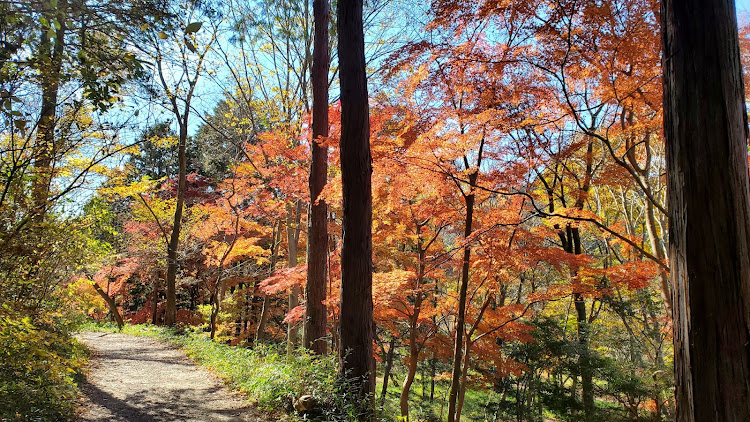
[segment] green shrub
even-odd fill
[[[13,314],[6,308],[1,308],[0,313],[0,420],[37,421],[59,421],[69,419],[74,412],[77,392],[76,379],[85,362],[85,350],[66,334],[52,332],[35,326],[28,317],[23,318]]]

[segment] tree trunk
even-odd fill
[[[153,306],[152,321],[152,325],[156,325],[157,323],[158,304],[159,300],[159,291],[160,285],[158,277],[157,279],[154,286]]]
[[[287,264],[288,268],[295,268],[298,264],[298,244],[300,233],[300,229],[302,209],[302,203],[298,200],[296,205],[287,204],[287,226],[286,230],[287,234]],[[289,323],[287,329],[287,353],[292,353],[293,349],[297,347],[298,343],[298,333],[299,327],[297,323]],[[300,290],[299,286],[294,285],[288,299],[288,308],[290,312],[299,305],[299,300]]]
[[[33,219],[37,222],[41,222],[47,213],[50,188],[53,175],[53,164],[56,153],[55,131],[57,120],[57,106],[62,66],[62,56],[64,52],[66,31],[65,20],[60,14],[57,20],[60,24],[60,28],[55,31],[54,44],[50,44],[46,28],[42,28],[39,59],[42,90],[41,107],[40,117],[37,126],[37,142],[35,146],[34,169],[34,178],[31,189],[34,208],[32,212]],[[63,10],[65,3],[61,1],[58,5],[59,10]]]
[[[209,324],[210,326],[210,338],[214,340],[217,330],[218,316],[220,309],[220,303],[221,299],[219,293],[219,280],[211,293],[210,298],[211,311]]]
[[[314,141],[320,138],[328,136],[329,121],[328,116],[328,77],[330,62],[328,47],[329,5],[328,0],[313,0],[314,30],[313,62],[312,69],[313,113],[311,150],[312,154],[309,183],[311,201],[309,218],[306,301],[306,313],[303,345],[320,356],[327,353],[326,333],[327,311],[325,303],[326,295],[328,234],[327,227],[327,204],[319,196],[327,182],[328,162],[328,148],[321,146]]]
[[[435,387],[436,367],[436,362],[435,353],[433,353],[433,357],[430,361],[430,403],[432,404],[434,400]]]
[[[362,0],[346,0],[338,2],[338,42],[341,114],[341,129],[340,148],[343,198],[343,241],[341,260],[340,358],[340,374],[346,378],[362,420],[372,420],[374,416],[375,364],[372,352],[373,336],[372,269],[372,209],[371,180],[372,164],[369,141],[369,110],[364,51]]]
[[[746,421],[750,412],[750,223],[746,114],[734,0],[663,0],[661,7],[664,79],[664,128],[666,147],[670,232],[669,258],[674,292],[673,312],[677,413],[677,422]]]
[[[648,234],[651,247],[654,254],[659,260],[664,260],[666,257],[666,253],[658,236],[656,229],[656,223],[654,205],[647,198],[646,203],[646,216],[645,220],[646,228]],[[672,298],[671,289],[669,283],[669,274],[663,269],[661,269],[659,274],[660,286],[660,293],[668,315],[671,315],[672,311]]]
[[[582,396],[584,408],[585,421],[593,421],[595,408],[593,385],[593,370],[591,363],[589,341],[589,332],[585,299],[580,293],[574,293],[574,302],[577,318],[577,325],[579,348],[579,360],[578,364],[581,377],[582,391]]]
[[[177,198],[172,230],[167,249],[167,280],[166,303],[165,325],[170,326],[175,326],[176,322],[176,275],[178,267],[178,261],[177,257],[184,204],[186,185],[186,146],[188,134],[188,121],[187,116],[189,111],[186,107],[185,115],[180,123],[180,128],[178,150],[178,158],[179,164]]]
[[[400,401],[400,406],[401,416],[405,421],[409,422],[409,400],[410,390],[416,373],[420,349],[417,343],[417,332],[419,316],[421,312],[421,305],[424,296],[421,287],[423,282],[425,270],[425,260],[426,252],[422,247],[421,243],[418,243],[418,253],[419,265],[416,283],[414,309],[409,322],[409,354],[407,366],[407,374],[402,386]],[[417,225],[417,232],[420,233],[421,225]]]
[[[454,422],[456,419],[456,405],[458,394],[460,390],[462,348],[465,331],[465,313],[469,275],[471,249],[467,242],[464,249],[461,278],[459,290],[459,295],[458,314],[456,320],[456,335],[454,343],[454,349],[452,379],[449,397],[448,422]],[[465,224],[464,241],[468,241],[469,237],[472,232],[473,212],[475,197],[473,193],[464,196],[467,211]],[[475,185],[478,175],[476,171],[470,175],[471,188]]]
[[[123,319],[116,305],[114,298],[110,297],[96,282],[93,282],[93,286],[97,293],[104,299],[107,304],[110,311],[114,317],[119,329],[122,330],[124,323]]]
[[[264,294],[263,299],[261,313],[256,329],[255,344],[262,342],[265,338],[265,326],[267,322],[270,309],[270,296]],[[278,225],[274,224],[271,241],[271,253],[269,267],[269,277],[274,274],[278,252],[279,239],[281,236],[281,224],[279,220]]]
[[[382,406],[385,402],[387,394],[388,383],[392,368],[394,355],[394,351],[396,342],[396,339],[394,335],[389,343],[389,348],[386,354],[385,358],[386,364],[384,369],[384,373],[383,382],[381,393],[381,397],[380,401]]]
[[[459,396],[457,401],[456,410],[456,422],[460,422],[461,419],[461,415],[465,397],[467,376],[468,374],[468,369],[470,362],[470,356],[471,348],[473,344],[467,336],[467,343],[465,348],[461,378]]]

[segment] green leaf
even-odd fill
[[[168,38],[167,34],[166,34],[163,32],[159,32],[158,35],[159,38],[163,40]]]
[[[145,23],[140,26],[141,31],[146,31],[148,29],[149,25],[148,23]]]
[[[48,28],[50,28],[50,26],[49,22],[46,17],[42,16],[40,18],[39,16],[39,21],[43,27]]]
[[[193,22],[186,26],[185,33],[193,33],[198,31],[202,26],[202,22]]]

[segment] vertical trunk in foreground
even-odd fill
[[[311,202],[309,218],[307,286],[306,291],[306,316],[303,342],[305,347],[320,355],[327,353],[326,333],[327,311],[324,302],[326,295],[326,283],[328,236],[327,227],[327,205],[324,200],[318,198],[327,181],[328,163],[328,148],[317,144],[314,140],[328,136],[328,87],[329,59],[328,44],[329,8],[328,0],[313,0],[314,28],[314,39],[312,73],[313,109],[312,136],[311,149],[312,155],[309,184]]]
[[[178,172],[178,184],[176,205],[171,235],[167,248],[167,277],[165,325],[170,326],[176,326],[176,275],[178,267],[178,263],[177,258],[181,228],[186,186],[186,146],[188,134],[188,120],[187,115],[188,111],[186,106],[186,113],[183,117],[183,121],[180,121],[180,128],[178,150],[179,169]]]
[[[669,255],[674,293],[673,308],[677,412],[677,422],[746,421],[750,412],[750,235],[748,227],[750,219],[747,155],[747,136],[742,75],[734,0],[663,0],[661,8],[664,76],[664,127],[666,143],[670,229]]]
[[[460,419],[460,413],[456,415],[456,408],[458,395],[460,390],[461,370],[461,365],[463,357],[463,344],[465,332],[465,317],[470,265],[471,248],[468,242],[468,240],[472,232],[473,214],[475,197],[473,193],[464,196],[467,211],[465,225],[464,239],[467,243],[464,248],[461,278],[459,286],[459,298],[458,311],[456,319],[456,338],[455,336],[451,387],[449,394],[449,400],[448,421],[453,422]],[[478,173],[475,172],[470,175],[471,187],[475,185]]]
[[[338,46],[341,95],[341,132],[340,147],[343,200],[343,244],[341,256],[342,277],[340,323],[340,341],[341,375],[346,381],[360,413],[360,420],[373,420],[373,396],[375,388],[375,364],[372,352],[373,336],[372,265],[371,227],[372,223],[371,175],[372,169],[369,141],[369,120],[368,97],[365,68],[362,0],[339,0],[338,5]]]

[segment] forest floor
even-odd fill
[[[75,336],[92,350],[91,365],[85,381],[80,387],[82,394],[78,421],[137,421],[141,422],[164,421],[267,421],[273,420],[253,409],[236,394],[228,390],[224,384],[207,370],[196,367],[193,361],[182,351],[174,346],[149,338],[124,334],[84,332]]]

